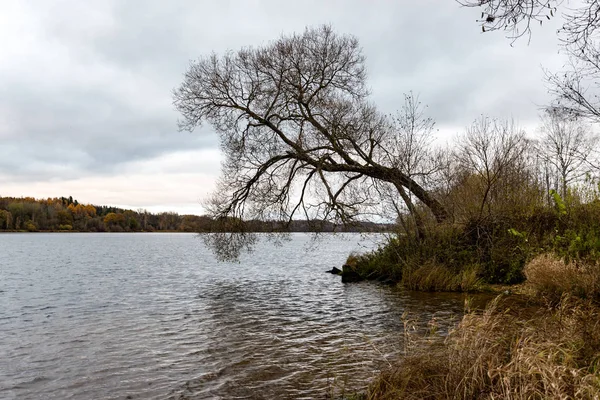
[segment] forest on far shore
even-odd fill
[[[222,231],[224,224],[218,224],[209,216],[183,215],[172,212],[151,213],[143,209],[129,210],[116,207],[101,205],[82,204],[71,197],[37,199],[29,197],[0,197],[0,231],[25,231],[29,232],[48,231],[103,232],[153,232],[157,231],[180,232],[215,232]],[[317,230],[324,232],[344,231],[349,232],[377,232],[389,230],[389,225],[366,222],[350,227],[341,227],[328,222],[314,221],[292,221],[288,224],[264,221],[245,221],[244,226],[245,231],[260,232],[282,231],[287,232],[308,232]]]

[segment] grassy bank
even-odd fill
[[[569,205],[556,195],[554,205],[532,209],[525,213],[510,213],[487,219],[470,219],[460,223],[431,224],[425,237],[421,238],[409,233],[401,233],[390,237],[385,245],[370,253],[349,256],[343,273],[352,276],[356,280],[378,280],[396,283],[413,290],[439,291],[468,291],[481,290],[488,284],[520,284],[525,280],[524,267],[541,254],[552,254],[579,269],[584,268],[587,275],[595,275],[594,267],[600,260],[600,200],[584,203],[572,201]]]
[[[482,310],[468,310],[458,325],[446,336],[439,335],[430,322],[426,334],[421,330],[404,329],[403,337],[403,354],[373,381],[366,392],[352,398],[369,400],[384,399],[600,399],[600,277],[598,264],[569,261],[560,258],[555,254],[541,254],[526,264],[523,273],[526,281],[518,286],[518,294],[499,295]],[[408,316],[405,325],[410,326],[412,322]]]
[[[365,398],[374,399],[600,399],[600,341],[599,310],[596,305],[566,295],[553,307],[541,307],[534,312],[529,309],[521,311],[507,300],[495,299],[484,312],[467,314],[453,332],[446,338],[413,338],[407,341],[412,344],[406,355],[387,371],[383,372],[370,386]]]
[[[520,295],[501,295],[489,303],[484,311],[469,311],[453,331],[446,337],[439,336],[433,331],[426,335],[413,334],[409,329],[404,332],[404,354],[374,381],[362,398],[370,399],[600,399],[600,267],[597,262],[566,260],[555,253],[538,255],[525,266],[522,273],[527,280],[519,287]]]
[[[369,399],[600,399],[600,202],[597,198],[586,202],[554,196],[554,204],[530,209],[522,213],[497,213],[494,218],[466,220],[429,226],[425,237],[402,233],[390,238],[385,245],[370,253],[350,256],[344,270],[357,279],[382,280],[414,290],[437,291],[480,291],[496,286],[519,295],[501,295],[484,310],[468,312],[452,332],[444,337],[433,334],[421,336],[405,331],[405,353],[374,381],[362,398]]]

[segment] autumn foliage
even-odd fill
[[[156,214],[143,210],[132,211],[113,207],[82,204],[70,197],[39,199],[28,197],[17,198],[9,197],[0,197],[0,231],[71,231],[102,232],[106,231],[119,232],[154,231],[181,231],[186,232],[207,231],[212,221],[207,217],[191,215],[183,215],[167,212]]]

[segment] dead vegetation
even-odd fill
[[[543,254],[533,259],[526,267],[524,271],[527,281],[527,286],[533,293],[533,295],[541,297],[550,304],[554,304],[558,302],[565,292],[581,298],[591,300],[597,303],[600,299],[600,267],[597,262],[580,262],[563,260],[552,254]]]
[[[567,294],[554,307],[530,308],[518,303],[511,303],[509,298],[495,298],[483,312],[468,313],[449,336],[432,341],[429,337],[425,346],[421,345],[426,338],[408,340],[412,344],[406,355],[391,369],[383,373],[370,386],[366,398],[371,399],[600,399],[600,317],[598,308],[588,300],[579,299]]]

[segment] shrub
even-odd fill
[[[397,243],[399,239],[391,239],[385,246],[381,246],[374,251],[364,254],[351,254],[346,261],[346,265],[351,266],[354,270],[362,279],[373,280],[389,280],[397,282],[401,279],[402,275],[401,261]]]
[[[473,223],[466,226],[440,225],[431,227],[427,237],[421,240],[409,235],[403,235],[390,239],[387,244],[373,252],[355,257],[357,270],[364,279],[380,279],[406,283],[408,287],[421,290],[463,290],[467,286],[471,290],[478,285],[481,279],[488,283],[520,283],[524,278],[522,271],[531,253],[529,243],[524,235],[515,235],[507,228],[508,224],[502,224],[498,226]],[[466,278],[473,282],[467,285]]]
[[[477,271],[477,277],[487,283],[516,284],[525,280],[524,267],[539,254],[552,253],[568,262],[573,261],[588,274],[593,273],[600,264],[600,199],[581,204],[571,198],[565,203],[558,194],[552,193],[554,203],[543,206],[537,205],[519,213],[512,213],[509,207],[504,212],[466,219],[460,222],[440,224],[429,223],[425,239],[418,239],[414,233],[399,234],[385,245],[373,252],[356,257],[356,268],[362,279],[374,279],[404,281],[408,287],[421,290],[438,290],[442,287],[455,288],[456,284],[450,275],[460,275],[468,268]],[[433,266],[443,266],[444,268],[434,268],[436,273],[431,275]],[[404,279],[405,274],[412,275]]]

